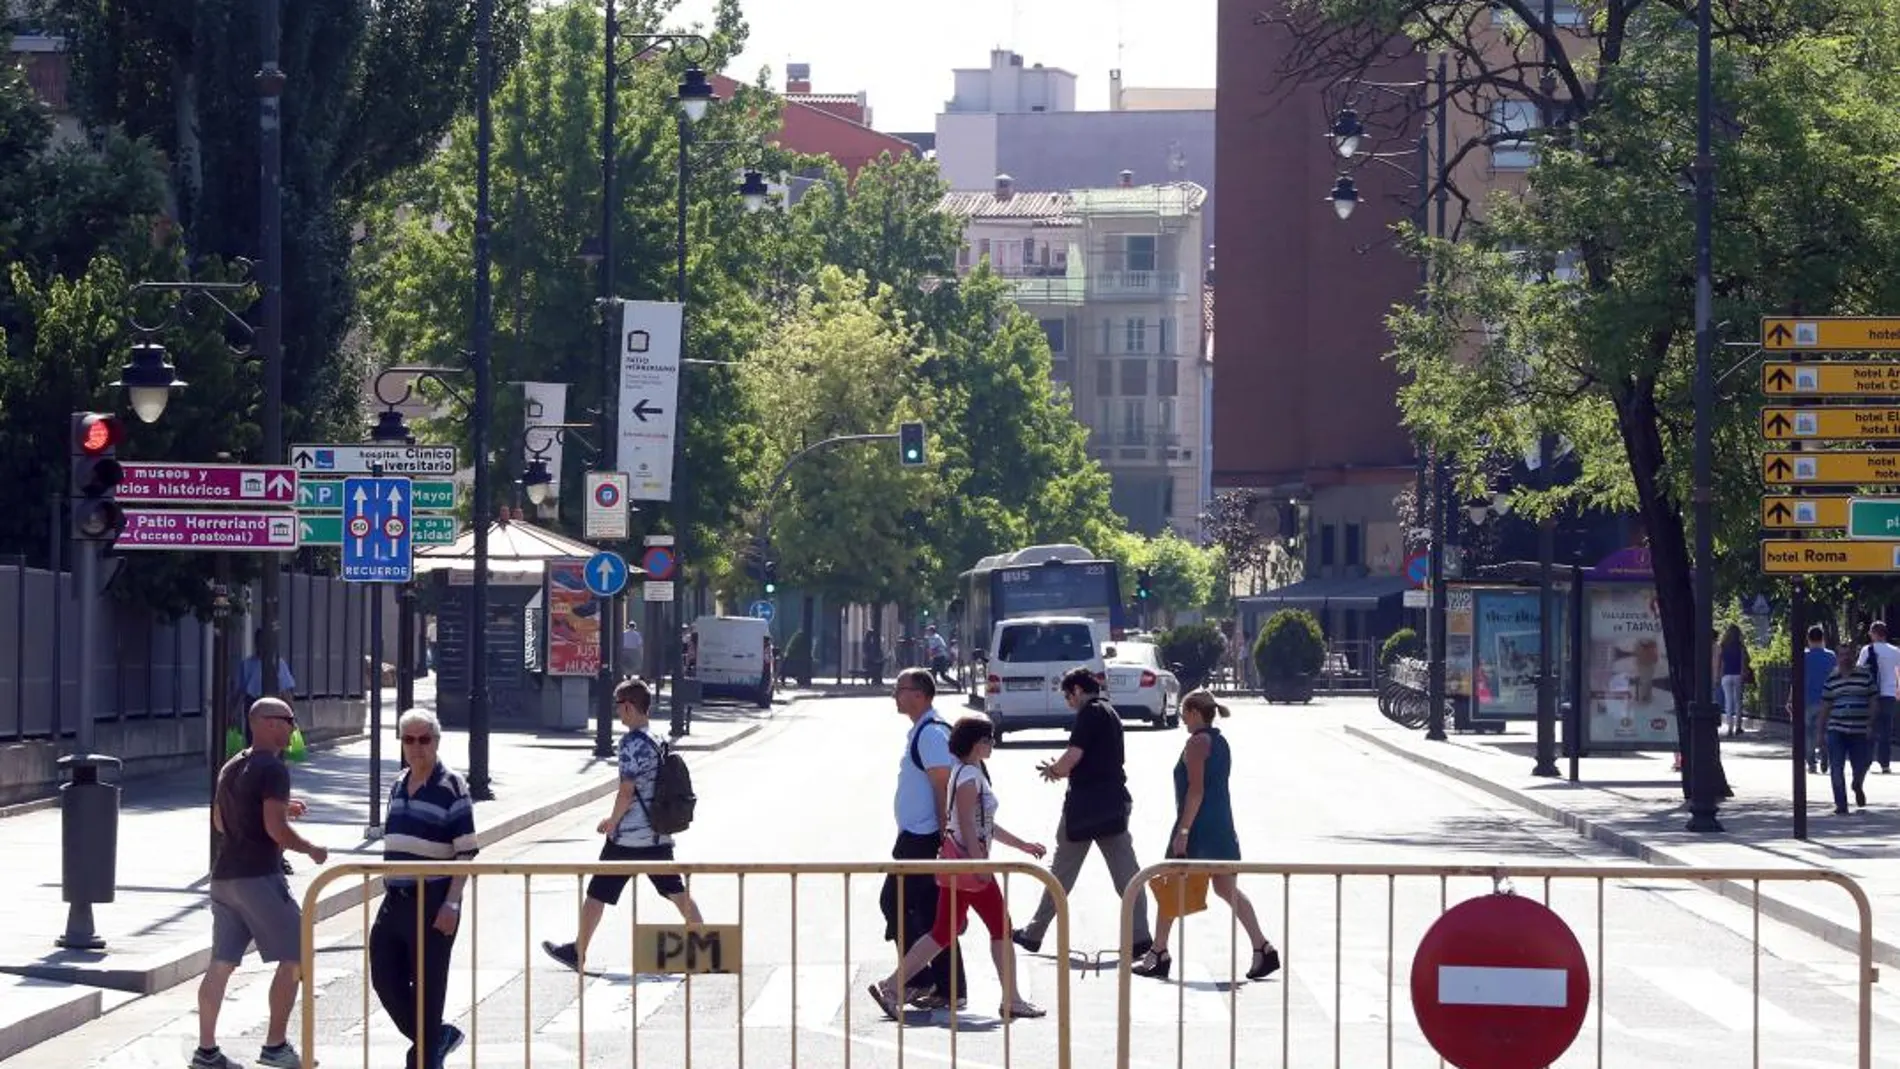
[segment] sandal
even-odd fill
[[[1141,961],[1130,968],[1130,972],[1134,975],[1150,978],[1167,979],[1171,970],[1171,954],[1165,950],[1158,951],[1150,950]]]
[[[896,993],[891,990],[886,983],[881,981],[872,984],[868,989],[868,993],[873,1000],[890,1019],[895,1021],[901,1019],[901,1010]]]
[[[1032,1019],[1045,1017],[1047,1013],[1044,1009],[1024,1000],[1019,999],[998,1008],[998,1017],[1006,1021],[1013,1019]]]

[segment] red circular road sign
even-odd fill
[[[370,521],[366,517],[358,516],[351,519],[349,526],[350,534],[354,537],[359,538],[366,537],[371,527]]]
[[[596,485],[594,493],[596,504],[602,508],[614,508],[620,501],[620,492],[616,484],[610,481],[604,481]]]
[[[1429,568],[1430,554],[1425,551],[1416,551],[1406,558],[1402,572],[1412,588],[1424,587],[1429,578]]]
[[[677,569],[677,559],[672,548],[657,547],[648,547],[642,557],[640,567],[649,580],[665,581],[673,579]]]
[[[405,528],[404,521],[399,517],[390,517],[384,523],[384,532],[387,537],[398,540],[402,535]]]
[[[1414,958],[1410,983],[1415,1016],[1432,1047],[1458,1069],[1542,1069],[1556,1062],[1575,1040],[1586,1017],[1590,993],[1589,967],[1580,943],[1563,919],[1537,901],[1511,894],[1495,894],[1468,900],[1446,912],[1426,932]]]

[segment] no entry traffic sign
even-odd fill
[[[1465,901],[1442,915],[1424,935],[1413,962],[1410,984],[1415,1015],[1426,1038],[1440,1055],[1460,1069],[1544,1069],[1558,1061],[1575,1039],[1586,1017],[1590,992],[1589,968],[1582,947],[1564,920],[1538,902],[1512,894],[1494,894]]]

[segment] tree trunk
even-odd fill
[[[202,189],[202,156],[198,112],[197,76],[189,57],[181,57],[173,62],[171,75],[173,84],[176,155],[173,166],[170,213],[185,235],[188,249],[193,249],[199,196]]]
[[[1642,377],[1615,393],[1615,408],[1639,500],[1640,513],[1646,531],[1676,713],[1684,796],[1688,796],[1690,768],[1689,711],[1694,700],[1696,671],[1708,671],[1708,665],[1695,665],[1693,569],[1683,511],[1659,480],[1666,466],[1653,378]],[[1714,760],[1718,797],[1730,793],[1717,750]]]

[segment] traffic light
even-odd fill
[[[899,435],[900,453],[900,465],[908,467],[923,466],[925,462],[925,423],[918,421],[900,423]]]
[[[767,558],[763,566],[763,585],[764,593],[769,596],[776,592],[777,582],[777,572],[776,561]]]
[[[1150,571],[1145,570],[1138,570],[1136,576],[1135,598],[1139,601],[1145,601],[1150,600],[1152,596]]]
[[[99,413],[74,413],[71,418],[70,456],[70,508],[72,537],[79,540],[110,543],[118,537],[125,523],[124,513],[115,500],[116,489],[123,476],[123,470],[116,456],[116,446],[124,439],[124,423],[115,416]]]

